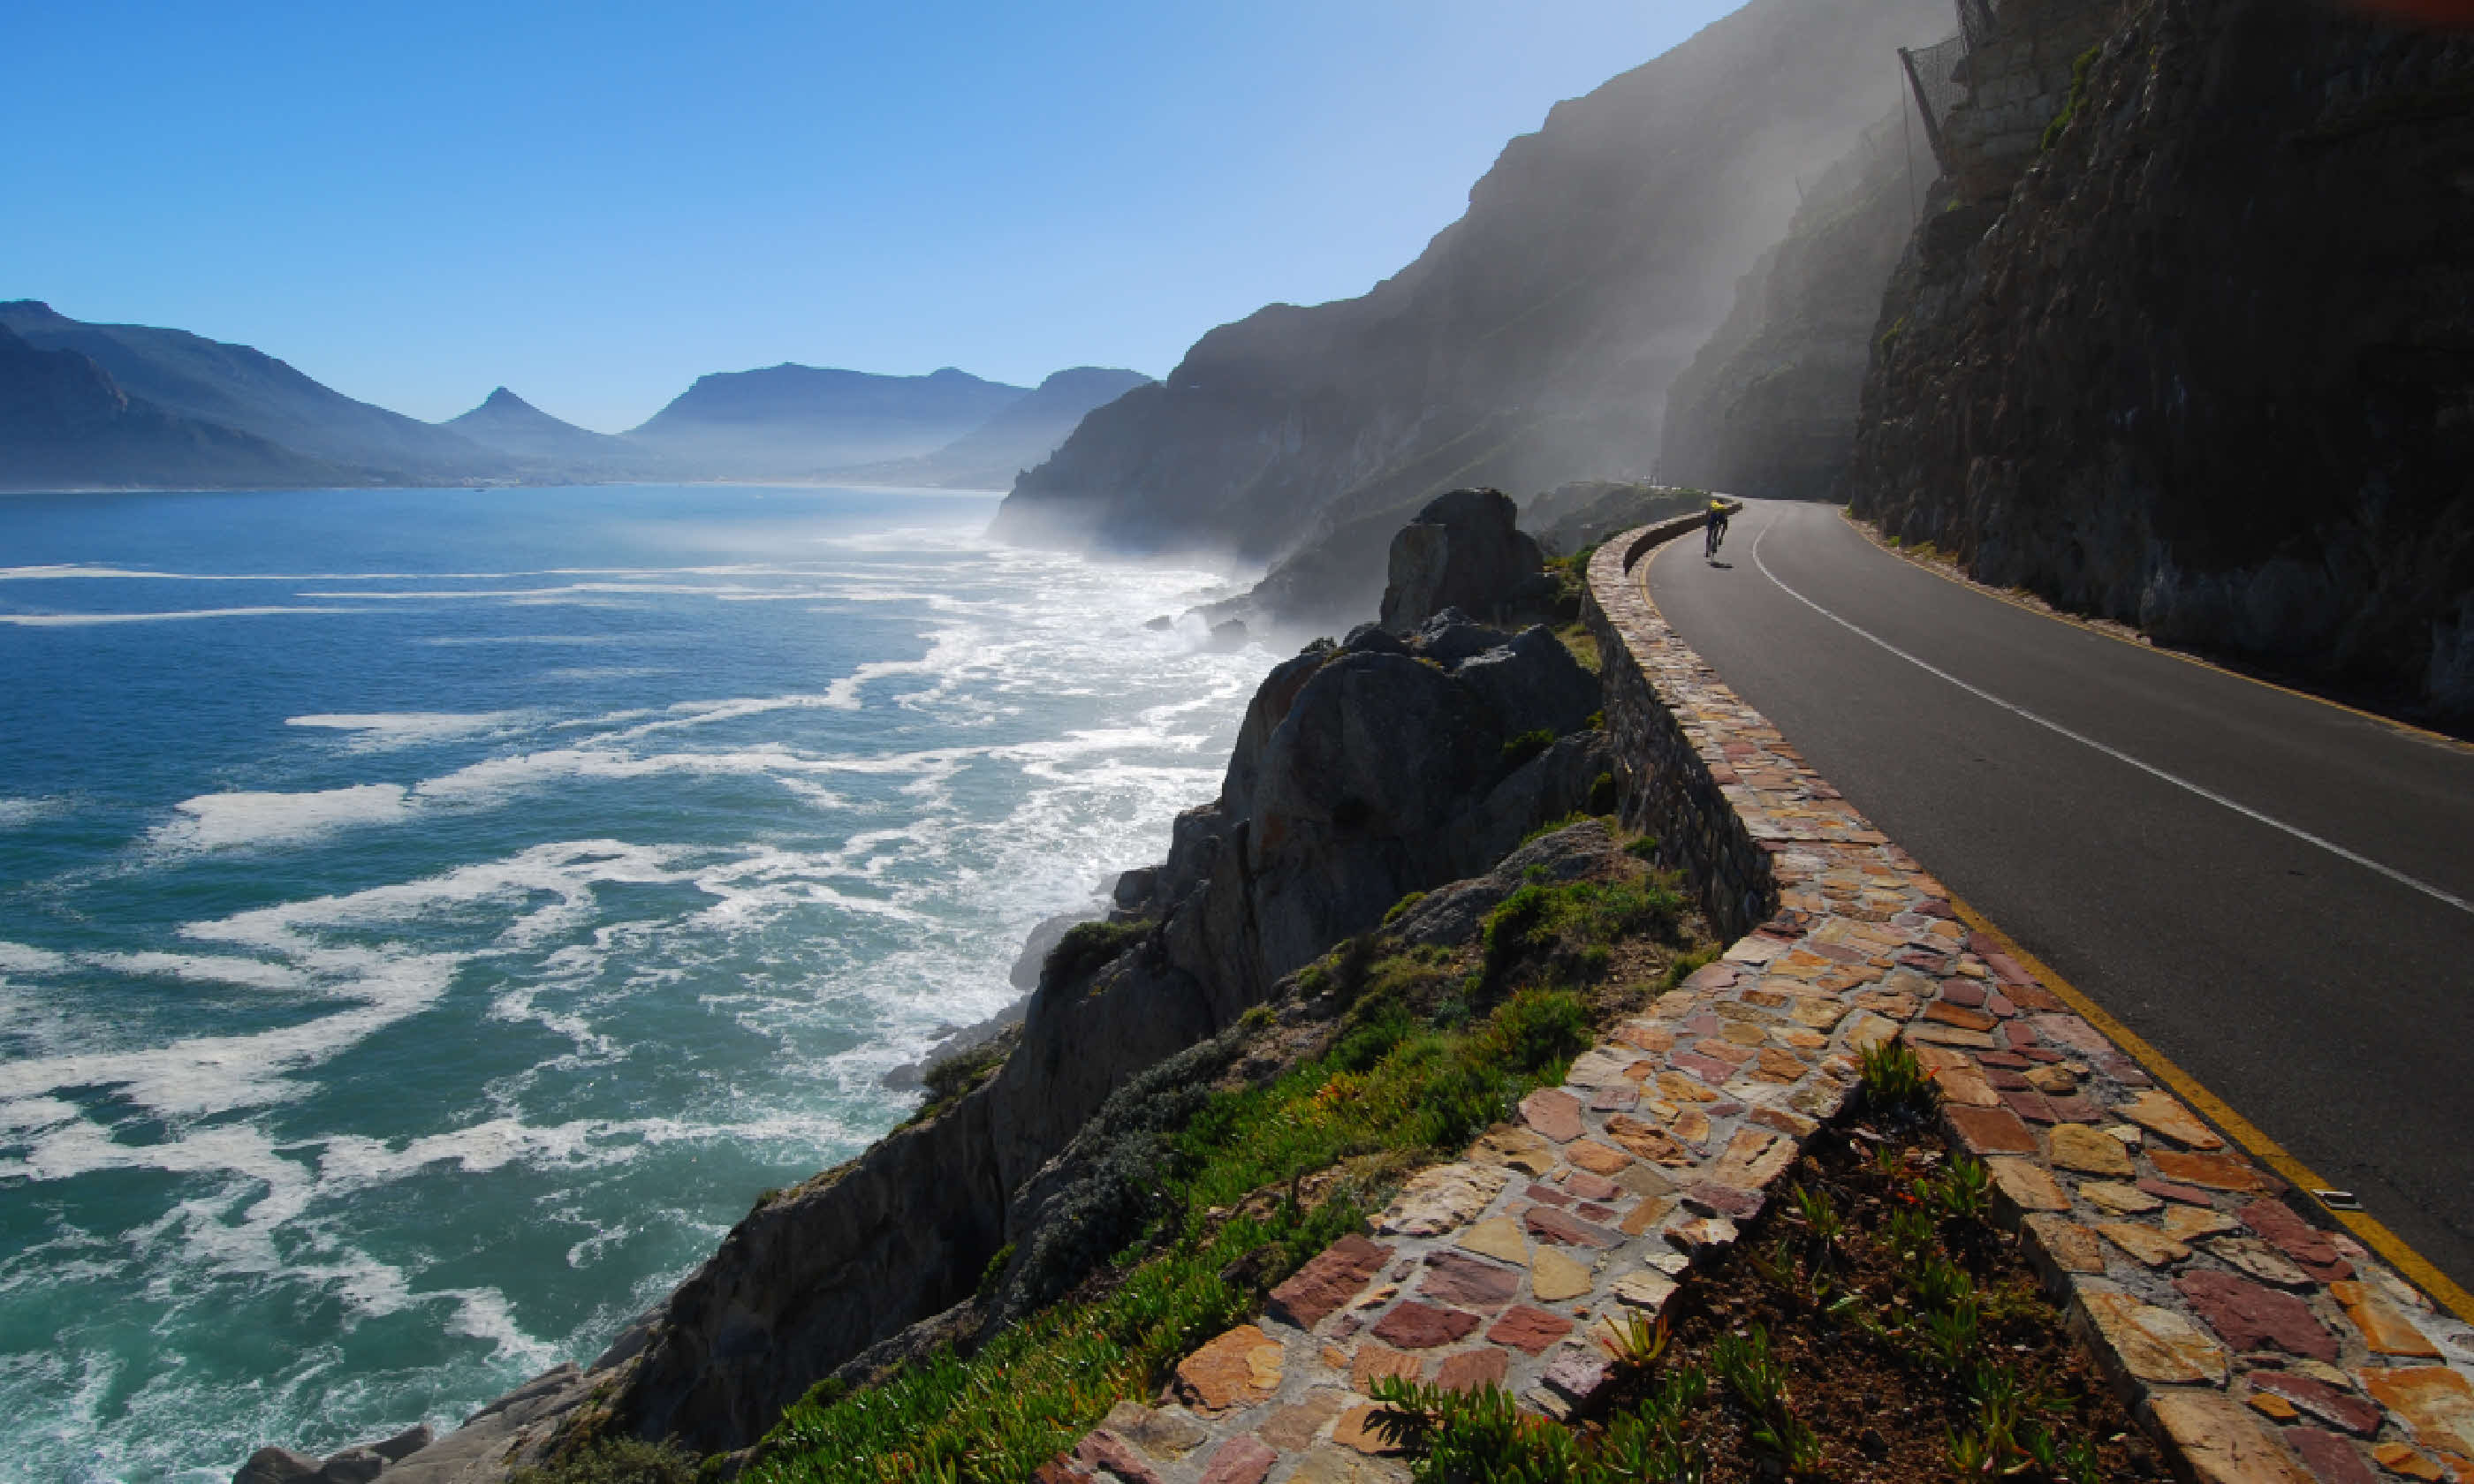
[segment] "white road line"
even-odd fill
[[[2474,916],[2474,902],[2418,879],[2313,833],[2277,819],[2073,730],[1953,676],[1827,609],[1781,581],[1761,558],[1761,544],[1770,527],[1765,523],[1753,539],[1752,555],[1762,575],[1783,592],[1828,619],[1936,678],[2024,719],[2227,809],[2349,861],[2465,913]]]

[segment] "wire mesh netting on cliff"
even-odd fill
[[[1909,50],[1908,54],[1922,96],[1920,102],[1936,128],[1947,122],[1953,110],[1968,92],[1962,66],[1973,44],[1964,31],[1925,48]]]

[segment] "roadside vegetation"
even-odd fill
[[[1708,956],[1685,936],[1685,904],[1670,877],[1627,870],[1619,879],[1528,883],[1488,917],[1481,942],[1455,948],[1406,945],[1376,934],[1349,942],[1297,975],[1278,1014],[1249,1015],[1247,1066],[1276,1047],[1288,1065],[1258,1081],[1225,1074],[1154,1143],[1155,1164],[1136,1173],[1157,1196],[1139,1233],[1094,1262],[1054,1302],[990,1334],[979,1348],[945,1347],[853,1389],[827,1382],[793,1406],[761,1446],[746,1477],[760,1481],[1016,1480],[1071,1445],[1119,1400],[1148,1400],[1198,1344],[1260,1311],[1269,1290],[1386,1202],[1408,1171],[1455,1154],[1536,1087],[1554,1084],[1600,1027],[1661,992]]]

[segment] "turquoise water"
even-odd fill
[[[1005,971],[1036,920],[1088,902],[1104,875],[1162,854],[1174,811],[1210,796],[1264,654],[1215,655],[1143,621],[1191,603],[1206,573],[1095,564],[984,543],[989,498],[826,491],[624,488],[40,497],[0,499],[0,1460],[24,1479],[220,1479],[264,1441],[324,1450],[427,1421],[445,1427],[510,1382],[598,1346],[692,1267],[758,1193],[852,1155],[908,1111],[878,1080],[935,1038],[1011,1001]]]

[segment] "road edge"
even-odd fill
[[[1705,884],[1705,909],[1734,944],[1726,956],[1782,989],[1869,973],[1883,993],[1866,1010],[1903,1022],[1897,1033],[1939,1070],[1951,1133],[1993,1167],[2006,1215],[2087,1341],[2162,1444],[2198,1477],[2352,1478],[2430,1448],[2462,1479],[2474,1479],[2474,1424],[2441,1415],[2474,1416],[2474,1335],[2458,1288],[2385,1229],[2375,1249],[2318,1224],[2354,1215],[2284,1196],[2325,1186],[2245,1120],[1971,911],[1840,797],[1666,622],[1646,590],[1645,558],[1700,522],[1690,517],[1629,531],[1604,544],[1589,563],[1589,620],[1604,658],[1608,722],[1629,775],[1625,823],[1660,836],[1662,856]],[[1871,941],[1866,925],[1939,915],[1966,923],[1963,951],[1938,955],[1926,941],[1895,953],[1891,972],[1829,949]],[[2410,1265],[2441,1280],[2455,1321],[2399,1273]],[[2298,1410],[2284,1398],[2303,1367],[2325,1410]],[[2166,1210],[2191,1242],[2131,1218]],[[2196,1102],[2244,1153],[2156,1083]],[[2271,1312],[2285,1329],[2272,1334],[2243,1316]],[[2029,1069],[2070,1091],[2054,1095],[2026,1081]],[[2086,1068],[2084,1080],[2050,1076],[2054,1065]],[[2350,1438],[2386,1439],[2368,1458]]]

